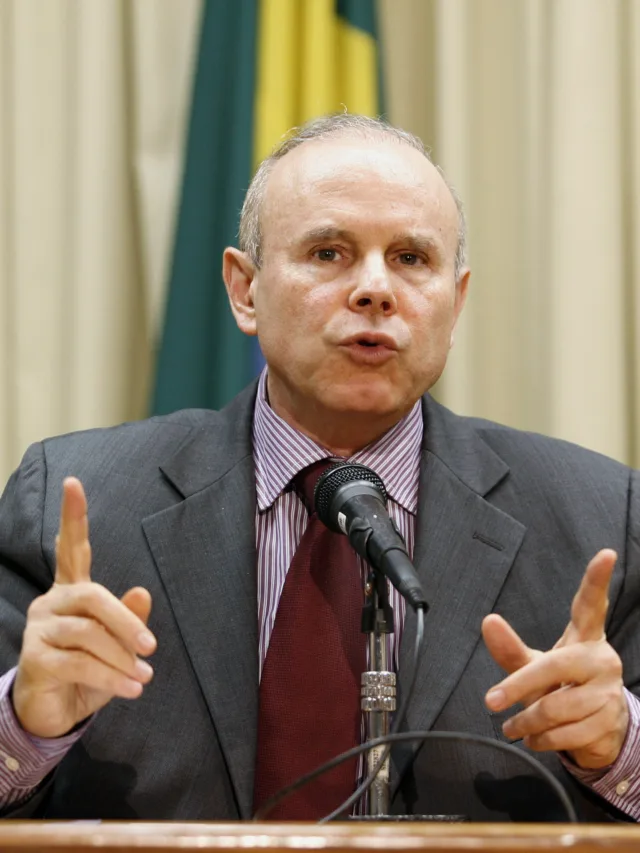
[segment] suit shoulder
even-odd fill
[[[247,444],[258,380],[255,380],[220,411],[209,409],[187,409],[138,421],[134,421],[111,427],[92,429],[47,439],[43,443],[47,464],[51,461],[88,460],[91,468],[98,459],[121,465],[140,464],[147,467],[154,465],[176,451],[192,436],[207,435],[207,448],[215,453],[220,448],[228,448],[238,443],[243,447]]]
[[[569,475],[590,479],[628,482],[631,470],[628,466],[605,455],[566,440],[554,438],[533,432],[521,430],[480,418],[464,418],[489,446],[514,470],[525,469],[529,470],[537,469],[548,474],[553,474],[553,480]]]
[[[220,413],[212,410],[190,409],[137,421],[132,421],[109,427],[93,428],[44,439],[42,443],[47,464],[53,464],[57,466],[74,465],[86,461],[96,465],[107,461],[112,465],[131,466],[139,458],[143,459],[146,465],[174,450],[178,449],[185,439],[195,431],[204,430],[215,432],[220,425]]]

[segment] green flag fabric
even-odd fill
[[[221,275],[223,248],[236,244],[240,208],[255,166],[291,127],[322,113],[344,110],[374,114],[380,109],[378,62],[374,0],[205,0],[187,141],[182,190],[162,337],[157,356],[153,413],[161,414],[187,407],[221,408],[250,381],[262,364],[256,339],[240,334],[231,313]]]

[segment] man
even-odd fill
[[[226,249],[223,273],[234,315],[242,332],[259,336],[269,372],[221,413],[189,411],[150,421],[54,439],[30,449],[5,491],[0,508],[0,662],[7,673],[1,686],[0,745],[5,755],[0,782],[6,814],[14,816],[207,819],[248,817],[252,811],[265,701],[258,684],[280,616],[277,603],[309,517],[291,484],[303,469],[327,457],[355,458],[378,470],[390,493],[389,509],[402,528],[431,605],[407,726],[477,732],[521,741],[562,779],[586,819],[638,815],[640,642],[635,622],[640,566],[640,494],[638,474],[588,451],[484,422],[455,417],[425,395],[443,370],[468,287],[462,214],[447,184],[415,138],[374,120],[339,115],[312,123],[285,144],[258,170],[243,209],[240,250]],[[421,805],[430,769],[397,756],[394,808]],[[396,620],[405,640],[392,649],[405,690],[415,621],[396,601]],[[469,783],[470,765],[465,755],[450,762],[448,784]],[[500,762],[484,755],[485,769],[497,771]],[[153,673],[144,659],[155,650]]]

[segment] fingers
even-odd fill
[[[530,663],[536,652],[528,647],[510,625],[498,614],[492,614],[484,618],[482,625],[482,632],[485,643],[494,660],[507,672],[511,673]]]
[[[542,734],[565,726],[591,716],[607,704],[613,698],[609,690],[594,689],[594,684],[562,687],[552,693],[544,695],[531,705],[505,722],[503,726],[504,735],[512,739],[519,739]]]
[[[583,684],[600,676],[611,678],[621,682],[622,668],[620,659],[612,647],[605,642],[585,642],[558,648],[534,658],[530,663],[511,674],[487,694],[487,705],[494,711],[503,710],[518,702],[531,702],[530,696],[539,696],[557,689],[565,684]]]
[[[576,642],[602,640],[605,636],[605,623],[609,603],[608,598],[609,586],[617,558],[616,552],[610,549],[602,549],[589,563],[572,603],[570,623],[559,645],[565,645]]]
[[[151,654],[155,649],[155,639],[145,627],[151,610],[151,597],[145,589],[137,588],[128,591],[120,603],[100,585],[90,583],[91,557],[86,499],[82,485],[77,478],[67,477],[63,484],[60,530],[56,540],[56,565],[55,584],[60,585],[84,585],[82,590],[68,593],[53,611],[60,615],[81,615],[93,617],[117,638],[125,647],[141,654]]]
[[[613,550],[603,549],[590,561],[572,604],[571,619],[562,637],[551,651],[544,653],[529,648],[503,618],[493,614],[483,622],[483,637],[492,656],[510,674],[486,694],[486,704],[493,711],[503,711],[518,702],[528,707],[505,723],[503,731],[510,739],[522,738],[531,749],[565,751],[583,768],[601,768],[615,761],[623,744],[628,726],[629,715],[622,682],[622,666],[619,656],[606,641],[605,629],[609,587],[617,556]]]
[[[145,624],[150,608],[150,595],[142,589],[131,590],[123,597],[138,610],[139,616],[103,587],[90,581],[54,585],[47,593],[35,599],[29,607],[13,692],[14,711],[24,730],[39,737],[57,737],[70,731],[76,724],[104,706],[114,697],[137,698],[154,674],[151,667],[137,656],[150,654],[156,649],[156,640]]]
[[[528,647],[510,625],[499,614],[491,614],[484,619],[482,625],[483,638],[491,655],[498,664],[509,673],[513,673],[527,666],[542,654]],[[496,711],[509,706],[504,704],[505,696],[502,690],[502,683],[489,690],[484,700],[491,710]],[[528,701],[534,701],[538,695],[531,695]]]
[[[48,647],[42,656],[42,665],[53,678],[61,685],[82,685],[83,687],[101,691],[111,697],[132,698],[138,698],[143,690],[143,682],[129,677],[86,652],[79,650],[63,650],[53,647]]]
[[[51,614],[55,616],[79,616],[93,619],[102,626],[130,653],[146,655],[153,653],[156,647],[156,639],[139,617],[105,588],[96,583],[75,583],[75,584],[54,588],[46,595],[36,599],[30,607],[29,616],[37,621],[40,610],[44,618]],[[136,591],[136,596],[141,598],[149,593],[142,591],[142,595]],[[144,611],[145,618],[148,618],[148,605]]]
[[[152,602],[150,593],[145,589],[140,587],[136,587],[131,589],[121,598],[121,602],[135,615],[139,618],[142,623],[146,625],[150,615]]]
[[[584,769],[596,769],[605,767],[614,763],[618,756],[624,740],[628,722],[628,712],[623,697],[618,703],[606,702],[591,714],[535,734],[524,736],[525,746],[535,751],[546,751],[550,750],[569,753],[576,763]]]
[[[106,705],[112,697],[137,698],[154,674],[149,664],[138,657],[152,654],[158,645],[147,625],[151,608],[151,597],[146,590],[139,588],[130,589],[120,600],[102,586],[91,581],[91,553],[85,493],[81,484],[75,477],[64,480],[59,534],[56,539],[56,567],[54,583],[50,590],[33,601],[28,610],[20,657],[13,689],[13,705],[17,717],[26,732],[42,737],[57,737],[68,732],[79,722]]]
[[[66,616],[50,621],[42,633],[41,639],[46,645],[59,650],[69,650],[85,652],[92,658],[111,669],[116,670],[129,679],[145,684],[151,680],[153,673],[151,666],[145,661],[138,659],[136,655],[129,652],[105,629],[92,619],[74,616]]]
[[[89,537],[86,500],[82,484],[76,478],[70,477],[63,482],[63,495],[61,507],[61,517],[59,534],[56,539],[56,565],[55,582],[59,584],[68,584],[90,580],[91,552]]]

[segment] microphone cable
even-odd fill
[[[493,748],[523,760],[554,792],[563,806],[569,823],[579,823],[575,809],[566,791],[561,784],[548,769],[532,756],[509,743],[498,741],[488,737],[464,732],[428,731],[413,731],[393,734],[368,741],[343,753],[285,788],[255,814],[253,820],[259,820],[276,805],[292,793],[319,776],[333,769],[342,763],[356,757],[372,748],[386,744],[403,743],[419,741],[449,741],[461,743],[469,743]],[[322,824],[327,822],[327,818],[323,818],[317,823]]]
[[[414,647],[412,678],[406,695],[395,718],[389,735],[368,741],[339,755],[299,778],[282,789],[261,806],[254,814],[252,821],[262,821],[273,808],[292,794],[320,776],[343,763],[361,755],[378,746],[385,747],[376,765],[348,799],[330,813],[317,822],[322,825],[334,820],[351,807],[369,789],[387,758],[394,743],[420,742],[444,740],[460,743],[471,743],[496,749],[510,755],[514,755],[525,762],[554,792],[565,810],[568,822],[578,824],[578,818],[573,805],[565,789],[547,768],[532,756],[510,744],[479,735],[460,732],[414,731],[399,733],[398,729],[405,716],[415,688],[419,658],[424,638],[424,607],[416,609],[417,619],[416,635]]]

